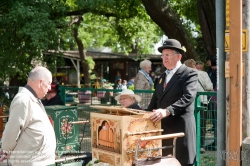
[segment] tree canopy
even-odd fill
[[[32,61],[38,61],[43,60],[42,52],[49,49],[54,49],[58,48],[58,37],[61,31],[65,27],[66,23],[63,17],[59,17],[57,13],[63,13],[64,6],[55,0],[45,1],[26,0],[18,1],[13,1],[6,0],[0,2],[0,38],[1,36],[0,45],[0,66],[3,66],[2,70],[0,70],[0,76],[3,76],[3,74],[14,75],[17,73],[23,74],[27,74],[32,66],[30,65]]]
[[[131,52],[143,54],[152,52],[153,44],[159,41],[164,32],[170,38],[177,38],[187,49],[186,58],[195,58],[202,52],[206,52],[201,38],[204,37],[205,32],[201,33],[200,26],[207,32],[209,28],[213,28],[213,21],[206,21],[211,23],[210,27],[206,28],[208,24],[204,24],[205,20],[201,18],[202,14],[211,12],[213,3],[209,3],[211,10],[204,11],[204,7],[197,8],[198,4],[204,4],[209,0],[201,1],[196,1],[186,0],[181,2],[174,0],[130,0],[126,1],[116,0],[39,0],[2,0],[0,3],[0,34],[1,38],[0,43],[0,65],[5,67],[0,72],[0,77],[7,75],[11,76],[17,73],[26,74],[32,68],[31,62],[36,62],[45,63],[54,68],[57,56],[43,56],[49,50],[64,50],[77,49],[84,52],[88,48],[95,48],[103,46],[110,47],[113,51],[118,52],[130,53]],[[212,42],[207,41],[206,44],[211,53],[214,50]],[[207,36],[213,39],[214,31],[210,31]],[[83,47],[79,49],[79,44],[76,44],[78,38]],[[199,35],[195,36],[191,32],[195,32]],[[202,19],[203,24],[200,23]]]
[[[215,17],[208,17],[200,19],[200,14],[207,15],[212,15],[216,11],[210,11],[204,9],[205,5],[202,5],[202,8],[197,8],[201,3],[205,3],[208,5],[207,8],[213,8],[212,3],[208,3],[209,0],[198,1],[184,0],[185,1],[171,0],[166,1],[164,0],[142,0],[143,4],[144,5],[148,15],[150,15],[151,19],[158,25],[169,38],[174,38],[180,41],[182,45],[186,47],[187,51],[183,60],[190,58],[197,59],[202,59],[208,55],[207,51],[209,51],[208,47],[204,43],[203,36],[211,36],[215,37],[215,30],[209,29],[208,24],[202,24],[199,22],[205,22],[211,20],[215,20]],[[212,45],[210,52],[214,51],[215,54],[215,45]],[[213,40],[205,41],[210,44],[214,42]],[[212,23],[216,23],[212,21],[210,27],[215,27]],[[192,32],[196,32],[197,34],[195,37]],[[206,31],[201,31],[202,29],[206,29]]]

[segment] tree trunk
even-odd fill
[[[84,86],[86,87],[90,87],[91,85],[90,81],[89,68],[88,64],[86,62],[86,55],[84,51],[84,47],[82,42],[80,38],[78,36],[78,28],[80,25],[82,21],[82,16],[78,16],[78,20],[74,23],[75,25],[75,27],[73,29],[74,34],[73,35],[77,44],[80,57],[82,64],[82,66],[84,74]]]
[[[193,45],[192,44],[187,32],[182,23],[179,16],[172,10],[166,2],[165,0],[142,0],[143,3],[148,14],[155,23],[164,31],[165,35],[169,38],[173,38],[179,41],[182,45],[183,46],[185,46],[187,51],[182,59],[183,60],[189,59],[190,58],[195,59],[196,55],[196,53]]]
[[[198,12],[199,18],[202,34],[206,48],[207,52],[209,56],[216,57],[216,23],[215,4],[215,0],[197,0],[198,8]]]

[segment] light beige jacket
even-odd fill
[[[54,130],[49,120],[46,112],[42,104],[38,100],[28,89],[20,87],[18,93],[13,100],[10,107],[10,113],[9,118],[4,130],[2,140],[2,149],[10,155],[9,162],[11,162],[13,166],[25,165],[26,166],[43,166],[55,163],[55,156],[56,142]]]

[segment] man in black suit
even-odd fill
[[[150,103],[147,109],[149,111],[154,111],[150,118],[153,122],[157,122],[161,120],[162,126],[164,130],[163,134],[169,134],[173,133],[184,132],[185,136],[177,139],[176,146],[176,159],[180,162],[182,166],[190,166],[195,163],[196,155],[196,133],[194,113],[194,100],[197,92],[198,80],[198,76],[197,72],[183,64],[180,61],[185,51],[182,48],[180,42],[174,39],[167,39],[162,46],[158,48],[158,51],[162,53],[162,59],[163,63],[167,70],[160,77],[158,82],[154,93]],[[172,140],[163,140],[162,142],[163,146],[168,146],[173,144]],[[163,156],[165,156],[172,153],[172,149],[163,149]]]

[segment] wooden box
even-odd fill
[[[150,112],[139,111],[140,112],[119,107],[97,106],[91,106],[103,110],[103,112],[97,113],[91,113],[90,117],[91,127],[92,153],[92,157],[96,158],[102,162],[107,163],[114,166],[131,166],[134,159],[135,151],[136,146],[139,138],[149,136],[161,135],[161,126],[160,122],[154,123],[149,119],[150,115]],[[139,148],[142,152],[139,153],[140,158],[146,158],[149,152],[148,148],[149,149],[161,147],[161,140],[152,140],[154,141],[141,142]],[[152,150],[150,153],[152,156],[161,155],[161,150]]]

